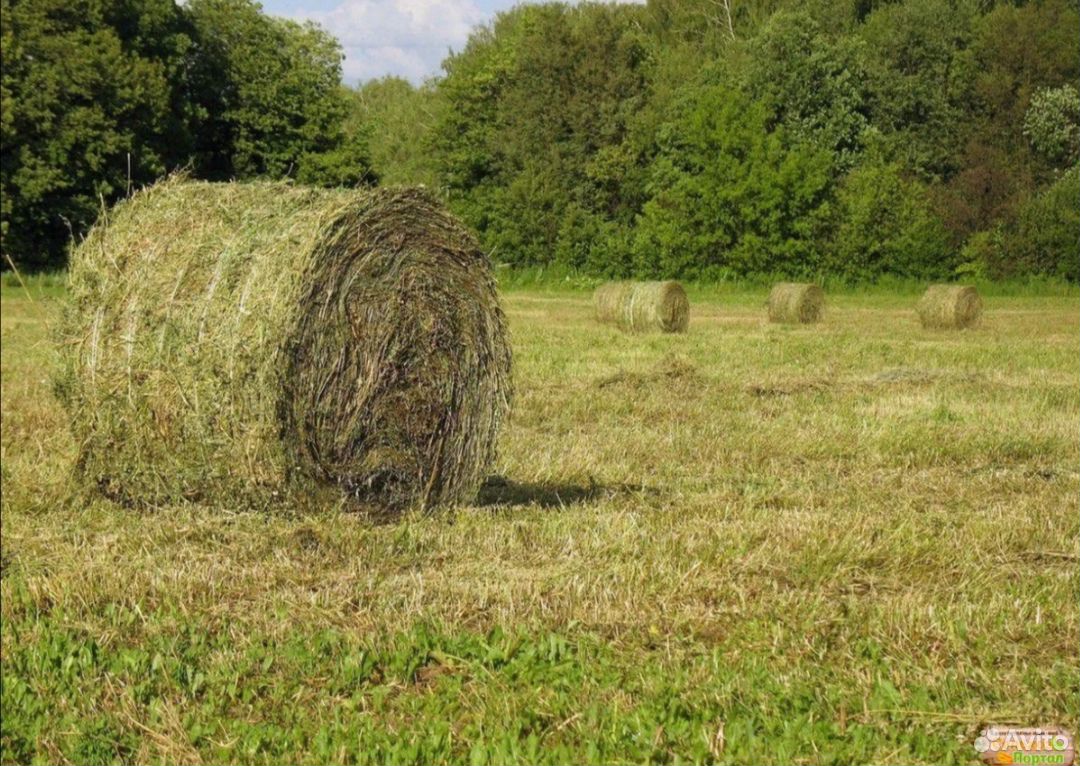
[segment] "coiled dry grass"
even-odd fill
[[[281,500],[346,499],[349,503],[386,509],[428,508],[470,500],[486,475],[510,400],[510,346],[490,264],[471,237],[424,190],[319,190],[278,183],[212,184],[173,178],[139,194],[110,211],[74,252],[70,274],[71,302],[58,329],[64,352],[57,387],[68,407],[79,450],[78,467],[84,478],[118,501],[153,505],[182,499],[265,506]]]
[[[628,332],[658,331],[671,333],[686,332],[689,319],[689,303],[684,288],[676,281],[660,281],[656,282],[618,282],[604,284],[595,290],[594,303],[597,321],[613,324]]]

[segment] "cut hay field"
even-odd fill
[[[686,336],[628,336],[593,321],[589,293],[515,289],[503,294],[514,339],[516,402],[493,476],[475,505],[440,515],[377,524],[356,516],[238,513],[227,507],[182,506],[142,512],[83,495],[68,482],[74,447],[50,388],[48,328],[63,288],[36,280],[29,296],[7,284],[2,291],[2,751],[2,763],[634,762],[971,763],[974,736],[987,723],[1080,726],[1080,295],[987,297],[981,327],[961,332],[923,331],[914,314],[917,292],[830,295],[824,321],[815,327],[767,325],[764,290],[690,290],[691,320]]]

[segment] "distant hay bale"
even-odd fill
[[[818,285],[801,283],[779,283],[772,288],[768,301],[768,314],[771,322],[792,323],[813,323],[819,321],[823,313],[825,300],[823,291]]]
[[[597,321],[614,324],[628,332],[659,331],[673,333],[686,331],[689,319],[689,303],[684,288],[676,281],[659,281],[655,282],[618,282],[604,284],[595,290],[594,303]]]
[[[974,286],[932,285],[926,291],[920,300],[917,309],[923,327],[930,329],[961,329],[970,327],[976,324],[982,314],[982,301]]]
[[[64,352],[56,387],[69,410],[79,450],[78,471],[105,494],[128,504],[157,505],[184,499],[263,508],[286,497],[298,502],[345,499],[348,505],[384,510],[427,508],[471,500],[486,475],[509,403],[511,352],[489,260],[457,222],[424,190],[321,190],[276,183],[230,184],[196,183],[173,178],[114,207],[73,253],[70,276],[71,300],[58,329]]]

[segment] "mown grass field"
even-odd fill
[[[973,763],[972,740],[985,723],[1063,724],[1076,733],[1080,719],[1080,320],[1077,295],[989,297],[982,327],[961,333],[922,331],[912,310],[917,294],[885,291],[832,295],[825,323],[810,328],[765,324],[762,290],[695,290],[688,335],[629,337],[592,323],[588,292],[512,289],[505,295],[515,346],[516,405],[495,473],[475,506],[387,525],[348,515],[242,514],[220,507],[171,507],[154,513],[130,510],[81,494],[68,479],[74,448],[50,391],[48,322],[62,289],[35,281],[32,299],[10,284],[2,292],[2,762],[7,763],[626,762]]]

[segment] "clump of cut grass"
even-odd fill
[[[692,384],[699,381],[700,377],[694,364],[683,358],[669,356],[662,360],[650,371],[645,373],[633,372],[622,369],[597,381],[595,385],[599,388],[606,388],[611,386],[622,385],[633,387],[645,387],[657,384],[661,384],[669,386],[679,384]]]
[[[658,331],[672,333],[686,332],[689,319],[689,303],[686,293],[681,284],[675,281],[660,281],[656,282],[621,282],[604,284],[594,291],[594,304],[597,320],[602,323],[614,324],[624,331],[631,332]]]
[[[974,326],[981,317],[983,307],[982,300],[975,288],[971,286],[943,285],[932,285],[926,291],[919,302],[917,309],[923,327],[929,329],[962,329]]]
[[[772,288],[768,302],[768,313],[770,322],[785,323],[813,323],[819,321],[823,314],[825,300],[823,291],[818,285],[801,283],[779,283]]]
[[[318,190],[277,183],[211,184],[173,178],[133,197],[110,211],[73,254],[70,276],[71,300],[58,329],[64,354],[56,388],[68,407],[77,444],[79,473],[108,496],[126,503],[155,505],[183,500],[266,506],[285,496],[346,501],[371,508],[431,507],[471,500],[488,470],[499,428],[509,407],[511,352],[489,260],[463,228],[424,190]]]

